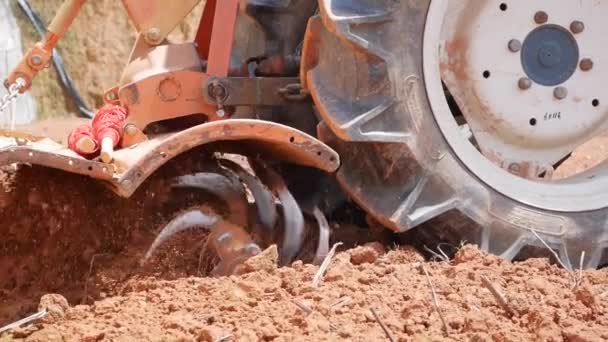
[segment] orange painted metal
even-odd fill
[[[216,9],[217,0],[207,0],[199,25],[195,41],[199,55],[203,60],[209,60],[209,55],[214,18]]]
[[[204,115],[211,121],[218,119],[216,113],[216,106],[207,102],[204,93],[203,87],[209,76],[203,72],[202,63],[193,43],[157,46],[143,57],[133,61],[126,67],[117,91],[120,104],[128,110],[129,115],[124,124],[132,127],[130,136],[125,135],[130,131],[126,130],[122,145],[128,146],[142,141],[146,136],[136,133],[142,131],[151,123],[177,118],[194,114]]]
[[[209,57],[207,65],[207,73],[212,76],[225,77],[228,75],[229,68],[237,16],[238,12],[239,0],[220,0],[216,5],[210,44]]]
[[[155,39],[159,42],[163,41],[169,34],[193,9],[201,0],[181,0],[177,1],[157,0],[122,0],[124,6],[138,33],[146,33],[153,28],[158,30],[158,35]]]
[[[317,168],[327,172],[334,172],[340,165],[339,156],[334,150],[317,139],[305,133],[291,127],[268,121],[252,119],[229,119],[201,124],[175,133],[154,137],[135,146],[115,151],[114,158],[114,165],[117,169],[117,178],[112,183],[115,192],[124,197],[128,197],[152,174],[163,165],[176,156],[199,146],[216,142],[238,142],[238,146],[256,153],[267,155],[299,165]],[[0,149],[0,159],[2,154]]]
[[[9,75],[3,84],[7,87],[14,83],[18,78],[22,78],[26,83],[20,90],[21,93],[27,91],[31,86],[33,80],[39,72],[47,67],[52,56],[52,51],[60,40],[65,34],[86,0],[66,0],[59,9],[48,28],[48,32],[44,40],[37,43],[29,50],[25,54],[20,62]]]
[[[205,97],[205,85],[208,78],[212,76],[224,77],[228,75],[233,38],[239,4],[239,0],[210,0],[206,2],[195,44],[168,45],[154,47],[145,43],[143,38],[146,33],[141,31],[129,62],[123,73],[116,93],[120,103],[128,109],[129,115],[124,125],[130,125],[131,135],[123,135],[123,146],[130,146],[148,139],[142,132],[151,123],[197,114],[205,115],[208,121],[225,119],[217,115],[217,105]],[[167,23],[181,18],[182,14],[194,1],[190,0],[179,9],[179,16],[174,13],[166,18],[158,18],[158,23],[151,19],[160,8],[160,4],[156,1],[142,5],[134,0],[122,0],[139,30],[143,30],[147,27],[165,27]],[[207,59],[207,68],[205,71],[201,59]]]

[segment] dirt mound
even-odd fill
[[[39,167],[21,166],[18,171],[1,171],[2,183],[0,187],[0,220],[2,224],[0,244],[0,326],[32,312],[37,307],[40,296],[49,293],[61,293],[71,304],[88,302],[119,291],[131,277],[154,276],[164,279],[173,279],[194,274],[205,275],[207,270],[199,261],[201,245],[191,241],[202,241],[205,232],[191,232],[184,235],[162,250],[158,259],[140,268],[141,258],[161,227],[180,210],[201,203],[212,203],[216,200],[202,193],[183,193],[179,196],[167,196],[169,190],[164,181],[179,171],[173,165],[186,166],[181,159],[145,183],[138,192],[129,199],[119,198],[96,180]],[[203,163],[205,159],[200,156],[196,159]],[[199,165],[188,165],[194,169]]]
[[[525,340],[554,341],[597,341],[608,339],[608,305],[605,300],[608,276],[605,271],[584,272],[582,285],[574,289],[571,275],[542,259],[533,259],[520,263],[510,263],[467,246],[459,254],[455,263],[420,263],[410,249],[397,250],[380,256],[372,263],[352,265],[350,251],[336,254],[319,288],[312,288],[310,283],[318,267],[297,262],[291,267],[267,270],[224,278],[200,278],[192,277],[171,281],[148,278],[135,281],[133,291],[127,294],[104,299],[93,304],[70,307],[59,321],[53,324],[41,324],[16,333],[30,341],[52,341],[80,339],[90,341],[119,340],[278,341],[299,341],[342,340],[373,341],[387,340],[382,324],[395,340],[411,341],[464,340],[521,341]],[[493,288],[505,293],[512,315],[507,313],[488,289],[482,285],[481,276],[489,279]],[[439,307],[434,307],[430,282],[436,292]]]

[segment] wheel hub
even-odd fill
[[[547,86],[553,86],[561,84],[568,80],[575,72],[578,64],[579,56],[579,51],[577,42],[573,35],[567,30],[561,26],[548,24],[537,28],[531,31],[525,39],[521,51],[521,63],[524,71],[531,80],[536,83]]]

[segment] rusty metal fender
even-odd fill
[[[312,167],[331,173],[337,170],[340,164],[339,155],[332,149],[312,136],[288,126],[268,121],[249,119],[232,119],[202,124],[179,132],[156,136],[139,144],[115,151],[114,161],[108,165],[96,160],[86,160],[60,144],[48,138],[34,136],[17,132],[0,130],[0,166],[22,163],[42,166],[91,177],[100,180],[109,185],[114,192],[123,197],[130,197],[146,179],[162,166],[173,158],[196,147],[215,142],[228,141],[242,141],[244,146],[253,147],[258,151],[267,153],[279,159],[300,165]]]
[[[305,166],[313,167],[330,173],[336,171],[340,163],[338,154],[324,143],[305,133],[288,126],[268,121],[249,119],[232,119],[202,124],[176,133],[160,136],[122,150],[116,151],[114,164],[117,170],[116,177],[111,183],[115,192],[121,196],[128,197],[136,191],[140,184],[163,165],[173,158],[196,147],[215,142],[226,141],[242,141],[249,146],[254,146],[257,150],[265,152],[279,159]]]
[[[30,164],[44,166],[50,168],[62,170],[71,173],[82,175],[109,182],[115,181],[115,169],[114,165],[91,160],[84,159],[72,151],[58,143],[48,138],[39,137],[12,131],[0,130],[0,166],[6,166],[14,164]]]

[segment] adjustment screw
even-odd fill
[[[161,33],[160,29],[153,27],[147,31],[145,36],[146,40],[149,44],[155,45],[159,43],[161,38]]]
[[[519,79],[518,83],[518,87],[523,90],[527,90],[528,89],[532,86],[532,82],[529,78],[523,77]]]
[[[591,58],[585,58],[581,60],[579,66],[582,71],[590,71],[593,67],[594,64]]]
[[[508,44],[508,49],[512,52],[517,52],[521,50],[522,45],[520,41],[516,39],[511,39]]]
[[[548,15],[546,12],[542,11],[539,11],[535,13],[534,17],[534,21],[538,24],[543,24],[547,22],[548,20]]]
[[[584,31],[585,27],[584,23],[580,21],[573,21],[570,26],[570,29],[572,33],[576,34],[580,33]]]
[[[568,92],[567,88],[561,86],[554,88],[554,93],[553,93],[555,98],[561,100],[567,97],[568,93]]]

